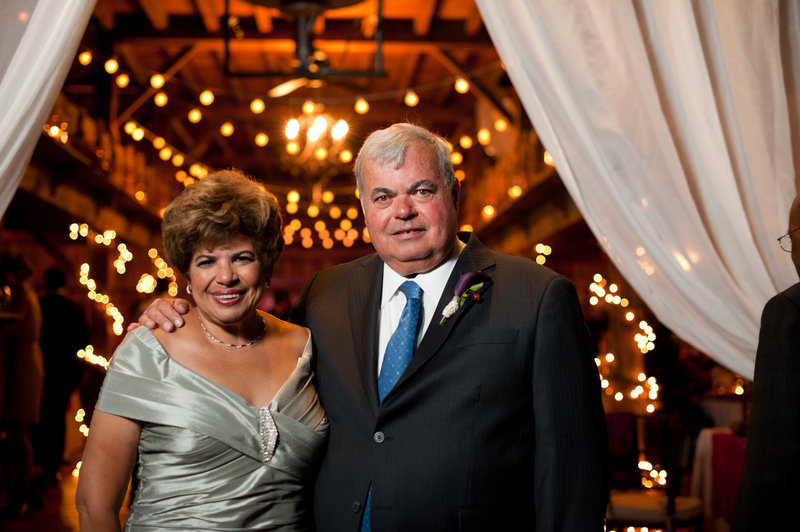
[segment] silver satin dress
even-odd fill
[[[168,356],[159,342],[147,328],[139,327],[127,335],[112,358],[97,405],[104,412],[140,421],[142,426],[138,449],[138,487],[125,529],[138,532],[169,529],[233,531],[270,530],[295,531],[312,529],[311,496],[314,475],[325,446],[328,424],[314,385],[310,367],[312,352],[310,337],[294,371],[267,406],[256,408],[234,393],[185,367]]]

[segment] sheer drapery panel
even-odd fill
[[[671,0],[667,2],[560,0],[476,0],[488,29],[535,129],[553,158],[559,174],[586,221],[614,264],[664,325],[720,363],[747,378],[752,378],[761,309],[768,298],[797,280],[789,255],[779,250],[775,238],[786,231],[789,207],[799,185],[794,166],[798,151],[798,74],[800,70],[800,9],[797,2],[705,0]]]
[[[0,218],[4,214],[15,193],[35,147],[45,121],[62,86],[91,15],[96,0],[3,0],[0,4]]]

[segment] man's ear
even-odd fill
[[[454,183],[451,192],[455,208],[457,212],[459,207],[460,193],[460,184],[461,184],[459,180],[454,178]]]

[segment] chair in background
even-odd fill
[[[656,412],[651,414],[639,415],[615,413],[606,414],[609,433],[611,493],[607,513],[607,530],[623,530],[628,526],[660,528],[671,532],[678,528],[690,528],[696,532],[701,532],[703,523],[702,504],[699,498],[684,495],[684,477],[687,471],[690,437],[685,433],[678,415]],[[659,484],[659,476],[664,479],[665,485]],[[644,486],[647,482],[652,483],[653,488]]]

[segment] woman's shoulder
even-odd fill
[[[296,353],[300,353],[304,352],[311,341],[310,331],[306,328],[280,319],[270,314],[264,312],[260,312],[267,325],[268,333],[285,345],[291,346]]]

